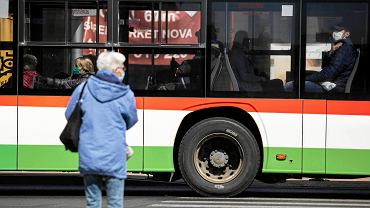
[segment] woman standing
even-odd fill
[[[122,83],[125,74],[124,55],[116,52],[104,52],[99,55],[97,62],[98,71],[95,76],[91,76],[87,81],[83,94],[81,107],[83,115],[80,131],[80,138],[78,150],[79,154],[79,169],[84,178],[86,199],[88,208],[101,207],[101,201],[103,181],[105,181],[109,208],[123,208],[124,180],[126,177],[126,157],[127,148],[125,134],[126,130],[132,127],[138,120],[134,95],[128,86]],[[85,83],[81,83],[74,91],[68,104],[65,115],[68,120],[78,99],[78,98]]]

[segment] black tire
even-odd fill
[[[182,140],[179,148],[178,157],[179,167],[184,179],[191,188],[203,196],[219,196],[228,197],[236,195],[245,190],[252,182],[256,176],[260,163],[260,153],[258,145],[252,133],[242,124],[234,120],[221,117],[216,117],[200,121],[187,131]]]

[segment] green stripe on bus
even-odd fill
[[[17,152],[17,145],[0,145],[0,170],[16,170],[16,162],[17,156],[16,158]]]
[[[269,147],[271,148],[264,147],[264,152],[263,173],[277,173],[332,174],[365,175],[370,175],[370,164],[368,160],[370,157],[370,149],[339,149],[307,148],[303,149],[299,148]],[[58,145],[19,145],[18,150],[18,169],[17,168],[17,145],[0,145],[0,170],[28,170],[71,171],[77,171],[78,167],[78,154],[65,151],[64,146]],[[128,171],[133,172],[174,172],[173,157],[173,147],[161,147],[147,146],[145,147],[133,147],[135,154],[128,162]],[[286,154],[287,159],[282,161],[276,160],[276,154]]]
[[[297,148],[272,147],[268,148],[264,148],[264,163],[262,173],[283,173],[310,174],[355,175],[370,175],[370,165],[369,161],[370,155],[370,149],[339,149],[329,148],[325,150],[324,148],[303,148],[305,149]],[[276,159],[276,154],[286,154],[286,160],[280,161]],[[301,156],[303,154],[303,162]]]
[[[370,149],[326,149],[327,162],[326,166],[327,170],[327,174],[343,174],[343,173],[351,175],[370,175]]]
[[[173,147],[145,146],[144,149],[144,171],[147,172],[174,172],[173,159]]]
[[[60,145],[19,145],[19,153],[18,170],[45,170],[74,171],[78,171],[78,154],[69,152],[65,150],[64,146]],[[143,155],[142,152],[142,147],[132,147],[134,150],[134,156],[128,160],[128,171],[142,171],[142,159]]]
[[[69,152],[65,150],[64,146],[58,145],[19,145],[18,150],[18,159],[19,157],[18,166],[18,170],[45,170],[78,171],[78,154]]]
[[[294,148],[274,147],[265,147],[264,149],[264,153],[263,155],[264,159],[262,172],[265,173],[301,173],[302,157],[302,149],[300,148]],[[286,155],[286,159],[284,160],[277,160],[276,157],[277,154],[282,154]]]
[[[325,173],[325,148],[304,148],[303,151],[303,163],[302,172],[306,174],[321,174]]]

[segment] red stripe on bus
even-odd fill
[[[68,103],[70,97],[68,96],[19,96],[19,106],[24,106],[43,107],[66,107]]]
[[[303,100],[303,113],[306,114],[326,114],[326,100]]]
[[[348,115],[370,115],[370,101],[326,101],[328,102],[327,113],[330,114],[336,114],[343,115],[341,114]]]
[[[17,106],[17,96],[0,96],[0,106]]]
[[[301,113],[301,102],[303,102],[299,100],[285,99],[242,99],[234,98],[236,99],[224,98],[144,98],[144,105],[146,110],[186,110],[193,111],[213,107],[237,107],[245,110],[249,112],[264,112],[287,113]]]
[[[70,98],[70,96],[19,96],[19,106],[24,106],[43,107],[66,107]],[[142,98],[136,98],[137,109],[138,108],[143,108],[143,102]],[[14,103],[15,107],[18,104]]]
[[[237,107],[249,112],[285,113],[301,113],[302,111],[306,114],[325,114],[327,109],[327,114],[350,115],[370,115],[370,101],[336,101],[314,100],[284,99],[260,99],[238,98],[173,98],[169,97],[165,98],[151,97],[136,97],[137,108],[143,109],[145,104],[145,110],[184,110],[193,111],[213,107],[223,107],[227,106],[232,107]],[[66,107],[70,96],[19,96],[18,98],[19,106],[50,107]],[[17,96],[0,96],[0,106],[17,106]],[[327,108],[325,104],[327,101]]]

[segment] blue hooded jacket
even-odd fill
[[[345,86],[348,79],[354,66],[356,60],[357,54],[356,50],[352,43],[350,39],[346,39],[341,41],[344,44],[332,54],[329,65],[325,67],[319,72],[306,77],[306,80],[314,82],[323,82],[328,81],[332,82],[336,84],[336,88],[342,89],[338,91],[344,91]]]
[[[125,139],[125,134],[126,130],[132,127],[138,120],[134,95],[128,86],[121,83],[114,73],[108,70],[99,70],[96,75],[89,78],[83,93],[81,107],[83,116],[80,131],[80,138],[78,150],[79,154],[79,169],[82,174],[95,174],[115,177],[122,179],[126,179],[126,153],[127,147]],[[65,115],[68,120],[73,110],[78,99],[84,83],[81,83],[74,91],[71,97],[66,110]]]

